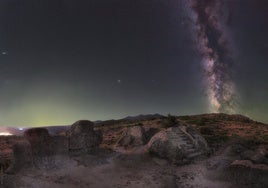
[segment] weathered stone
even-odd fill
[[[96,147],[98,147],[102,140],[102,135],[100,132],[94,131],[94,123],[87,120],[82,120],[74,123],[71,127],[71,129],[69,133],[69,149],[72,150],[79,150],[87,152]]]
[[[93,132],[94,130],[93,131],[94,127],[94,123],[90,121],[86,120],[80,120],[76,122],[71,126],[71,134],[77,134],[84,133]]]
[[[251,150],[248,150],[241,153],[241,159],[245,160],[249,160],[253,162],[254,163],[265,163],[266,157],[265,158],[266,154],[266,150],[264,146],[262,146],[258,147],[255,151]]]
[[[49,134],[47,129],[43,128],[33,128],[25,131],[24,136],[29,142],[31,146],[32,152],[34,156],[46,156],[51,155],[53,151],[51,149],[51,138]]]
[[[7,169],[7,173],[11,173],[10,174],[17,172],[22,168],[25,166],[28,166],[32,163],[33,159],[31,146],[29,142],[25,140],[26,141],[21,141],[14,144],[13,147],[13,157],[12,163],[8,170]]]
[[[130,147],[135,147],[144,145],[146,142],[145,132],[143,128],[144,127],[138,126],[134,126],[132,127],[126,128],[123,133],[121,138],[119,140],[117,144],[119,145],[117,146]]]
[[[161,131],[154,135],[151,139],[147,145],[149,152],[158,156],[162,158],[165,158],[173,162],[178,164],[182,164],[188,162],[192,159],[198,156],[208,153],[209,149],[206,141],[194,128],[186,126],[179,126],[175,127],[171,127],[167,129]]]

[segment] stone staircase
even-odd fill
[[[180,128],[177,127],[172,129],[173,131],[168,132],[168,136],[172,144],[182,148],[184,149],[186,156],[189,159],[191,159],[200,155],[202,155],[202,152],[198,151],[198,149],[195,145],[193,141],[187,134],[183,132]]]

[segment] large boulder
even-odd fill
[[[124,130],[122,136],[119,140],[117,144],[118,146],[122,146],[126,148],[137,147],[137,146],[141,146],[146,144],[146,140],[145,131],[143,127],[139,126],[132,126],[134,127],[129,127]]]
[[[261,188],[268,187],[268,165],[260,164],[254,164],[252,161],[248,160],[234,160],[226,170],[221,173],[221,177],[220,178],[224,181],[234,182],[237,188],[238,187],[256,187]]]
[[[47,129],[45,128],[33,128],[29,129],[24,132],[24,136],[30,143],[33,142],[41,142],[46,141],[49,137],[49,133]]]
[[[266,163],[266,152],[267,154],[266,148],[262,145],[260,146],[254,151],[252,150],[248,150],[241,153],[241,155],[240,155],[242,160],[248,160],[252,161],[252,162],[257,164],[260,163]]]
[[[149,152],[159,157],[164,158],[168,160],[177,164],[183,164],[188,162],[197,157],[209,153],[209,148],[205,139],[192,127],[183,125],[183,126],[170,127],[170,128],[161,131],[154,135],[151,139],[147,145]]]
[[[28,141],[30,144],[33,156],[43,157],[58,154],[67,154],[69,150],[69,140],[67,136],[50,136],[48,130],[45,128],[33,128],[25,131],[24,136]]]
[[[11,166],[8,168],[7,173],[12,173],[10,174],[17,172],[22,168],[25,166],[30,166],[33,160],[32,151],[31,146],[29,142],[25,140],[21,140],[23,141],[16,142],[13,146],[13,157]]]
[[[46,156],[52,154],[51,145],[51,138],[46,128],[33,128],[29,129],[24,132],[24,136],[29,142],[31,146],[33,156],[41,156],[39,157]]]
[[[90,121],[86,120],[81,120],[76,122],[71,126],[71,128],[69,134],[69,150],[83,151],[87,152],[94,148],[99,146],[99,145],[102,141],[102,135],[100,132],[94,131],[94,123]]]

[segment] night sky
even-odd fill
[[[101,120],[122,118],[129,115],[160,113],[165,115],[169,113],[177,115],[187,115],[213,112],[209,108],[200,56],[193,38],[192,22],[185,8],[185,0],[22,0],[0,0],[0,126],[33,126],[70,124],[80,119]],[[231,78],[236,87],[235,97],[236,109],[235,113],[244,114],[256,120],[268,123],[268,0],[230,0],[225,2],[226,19],[224,32],[228,34],[233,63],[231,67]]]

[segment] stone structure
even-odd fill
[[[13,145],[13,152],[12,163],[10,167],[8,168],[6,173],[10,173],[11,174],[19,171],[22,167],[31,165],[32,161],[33,163],[33,158],[31,146],[29,142],[25,140],[23,141],[18,142]]]
[[[194,158],[201,155],[209,153],[209,149],[206,141],[193,127],[189,126],[182,125],[182,126],[171,127],[167,129],[161,131],[154,135],[151,139],[147,145],[149,152],[158,156],[169,160],[173,162],[178,164],[182,164],[190,161]]]
[[[99,145],[102,141],[102,136],[100,132],[94,131],[94,123],[87,120],[82,120],[75,122],[71,127],[71,128],[69,132],[69,150],[79,151],[83,151],[87,152],[94,148],[98,147]]]
[[[47,129],[43,128],[33,128],[25,131],[24,136],[29,142],[31,146],[33,156],[45,156],[50,155],[54,152],[51,149],[51,138],[49,134]]]
[[[146,144],[146,140],[145,131],[143,127],[141,126],[134,126],[132,127],[126,128],[123,133],[121,138],[119,140],[117,144],[118,146],[122,146],[127,148],[131,147],[135,147],[144,145]]]
[[[100,132],[94,131],[93,126],[94,125],[91,121],[82,120],[74,123],[66,136],[50,136],[48,130],[45,128],[35,128],[29,129],[25,131],[24,136],[25,140],[18,142],[13,145],[13,159],[12,164],[8,170],[9,173],[17,172],[20,169],[25,165],[31,163],[34,165],[39,166],[42,161],[49,160],[52,156],[60,154],[64,154],[68,155],[73,150],[81,152],[88,152],[92,149],[99,146],[102,140],[102,136]]]

